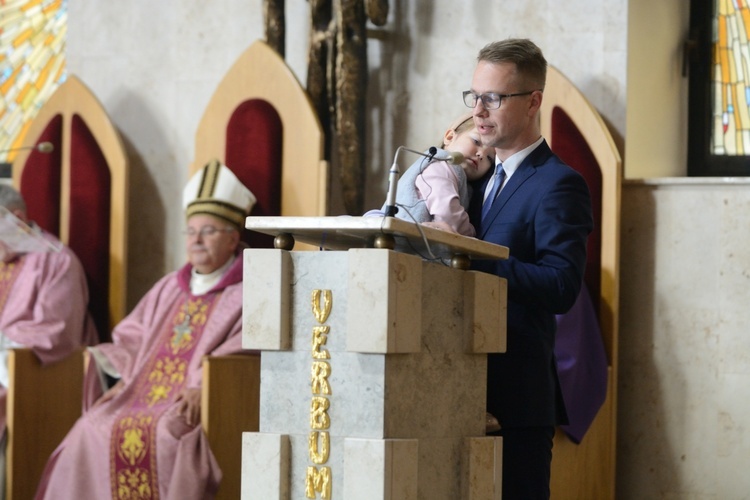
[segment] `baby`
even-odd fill
[[[425,153],[436,158],[448,158],[447,151],[463,154],[463,160],[459,166],[444,160],[422,158],[410,166],[399,179],[396,200],[398,210],[396,217],[469,236],[475,236],[475,230],[469,221],[467,210],[471,194],[468,182],[481,178],[494,164],[493,149],[482,145],[470,114],[463,116],[445,132],[441,148],[433,155]],[[371,211],[364,215],[383,215],[385,207],[380,211]]]

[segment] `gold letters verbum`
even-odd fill
[[[306,481],[306,498],[315,499],[319,493],[322,499],[330,500],[332,496],[331,486],[332,480],[330,467],[324,465],[329,461],[330,443],[330,436],[328,430],[330,426],[330,416],[328,412],[330,405],[331,388],[329,384],[329,378],[331,373],[330,354],[325,348],[330,331],[330,326],[325,325],[332,308],[332,295],[331,290],[323,290],[317,289],[312,291],[312,312],[317,323],[312,330],[311,400],[310,413],[310,431],[308,439],[309,460],[315,465],[307,466]]]

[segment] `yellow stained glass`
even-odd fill
[[[24,136],[31,122],[44,102],[65,79],[65,35],[67,27],[67,0],[2,0],[0,4],[0,152],[24,146]],[[0,153],[0,161],[12,161],[16,153],[12,152]]]

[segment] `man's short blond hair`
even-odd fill
[[[480,50],[477,58],[478,62],[501,63],[510,63],[514,64],[521,79],[530,88],[516,89],[511,90],[516,91],[545,90],[547,63],[540,48],[529,39],[510,38],[504,40],[491,42]]]

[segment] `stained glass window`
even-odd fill
[[[712,83],[713,103],[712,143],[711,148],[714,155],[747,155],[750,151],[750,51],[748,45],[748,32],[750,32],[750,9],[746,0],[717,0],[716,13],[713,31]]]
[[[67,0],[2,0],[0,4],[0,152],[24,145],[25,133],[39,109],[65,78],[65,42],[67,26]],[[0,161],[12,161],[16,153],[0,153]]]
[[[684,71],[689,74],[688,154],[688,174],[698,176],[750,176],[750,0],[692,0],[690,7],[690,33],[685,45]]]

